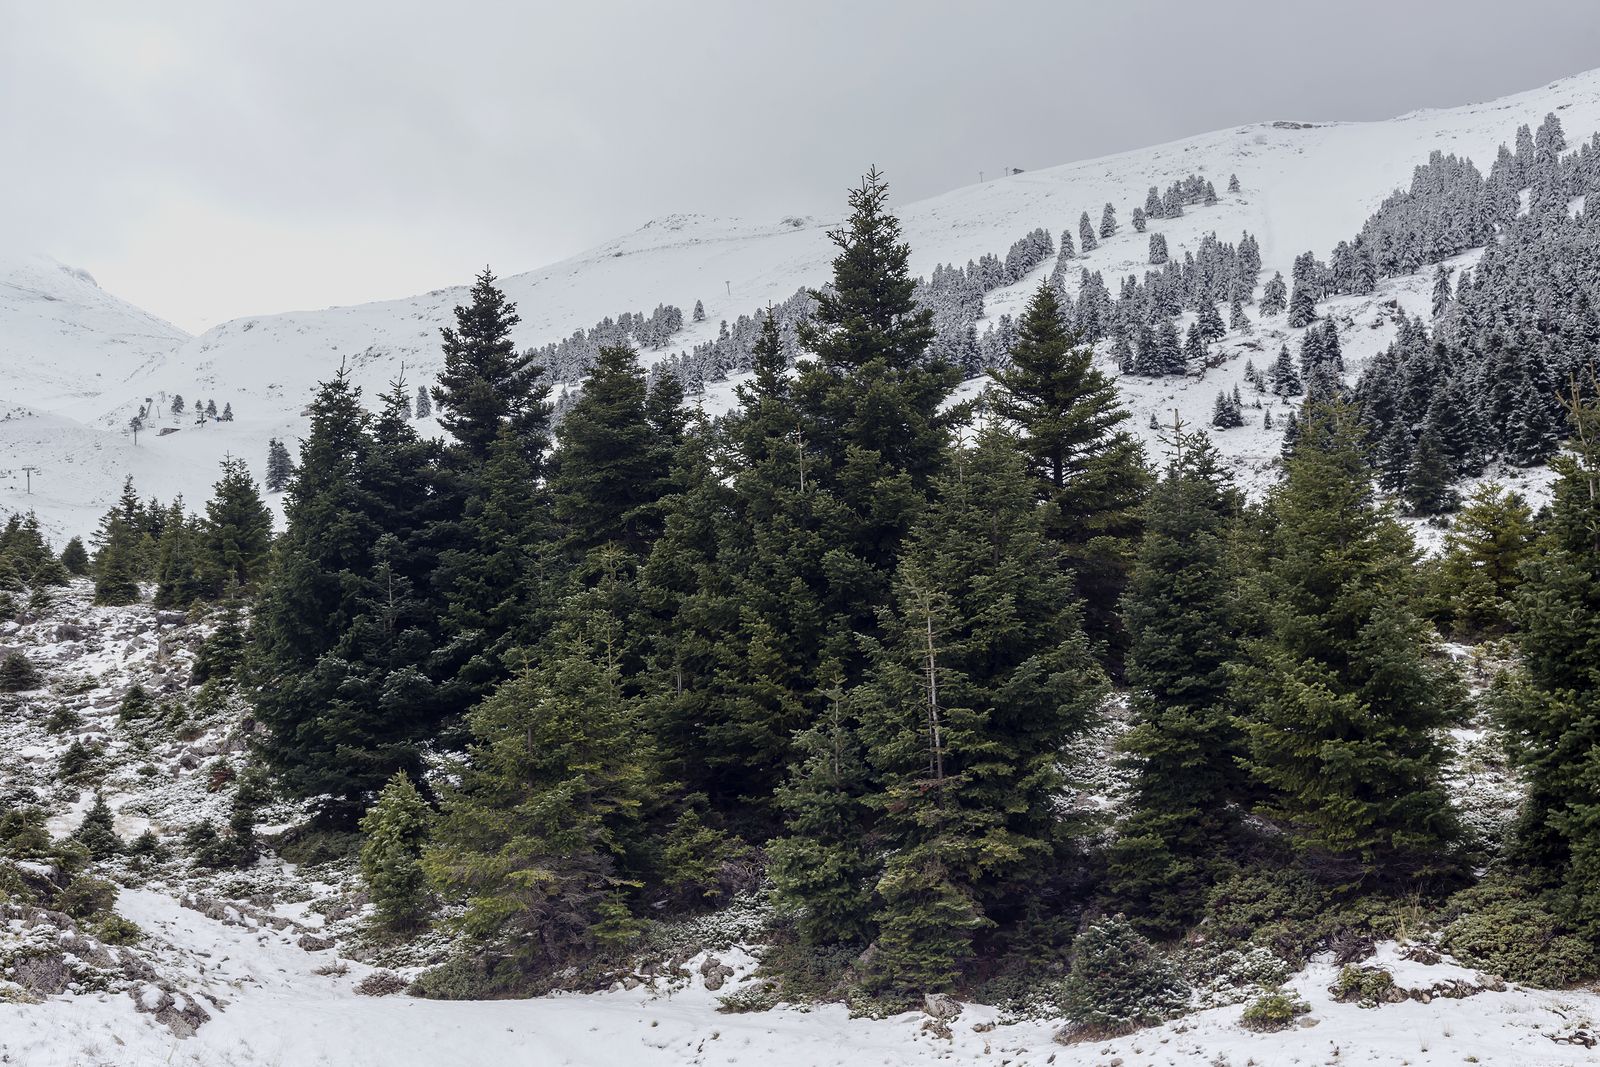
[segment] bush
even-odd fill
[[[1280,991],[1260,996],[1248,1006],[1241,1018],[1241,1024],[1247,1029],[1258,1032],[1273,1032],[1288,1028],[1298,1016],[1307,1014],[1310,1010],[1309,1004],[1295,999]]]
[[[736,1014],[760,1012],[771,1010],[780,1002],[774,985],[766,980],[753,983],[719,998],[717,1011],[726,1014]]]
[[[56,900],[57,909],[76,919],[88,919],[110,912],[116,901],[117,887],[109,881],[84,875],[74,878]]]
[[[21,652],[11,652],[0,663],[0,692],[21,692],[39,688],[43,683],[43,678],[30,659]]]
[[[144,938],[143,931],[137,924],[111,911],[98,920],[93,927],[93,932],[100,941],[112,945],[131,945]]]
[[[1486,883],[1456,894],[1446,903],[1446,923],[1440,932],[1440,947],[1464,964],[1521,984],[1546,988],[1568,988],[1600,974],[1600,961],[1593,946],[1561,921],[1531,889],[1514,883]]]
[[[1355,1002],[1364,1007],[1374,1007],[1381,1003],[1404,998],[1402,993],[1397,999],[1395,982],[1390,972],[1382,968],[1350,965],[1343,967],[1333,985],[1329,987],[1330,994],[1340,1002]]]
[[[100,771],[99,761],[100,753],[98,747],[86,745],[80,740],[75,739],[61,757],[58,766],[58,776],[64,782],[71,784],[81,784],[90,782],[98,776]]]
[[[119,704],[118,720],[125,722],[144,717],[154,710],[154,701],[149,692],[140,684],[136,682],[124,694]]]
[[[45,827],[46,813],[43,808],[29,805],[8,805],[0,815],[0,855],[18,859],[31,859],[43,857],[51,851],[52,839]]]
[[[1122,916],[1117,916],[1092,923],[1074,942],[1072,966],[1063,988],[1063,1007],[1077,1030],[1085,1039],[1122,1034],[1180,1014],[1188,1002],[1188,990],[1176,968],[1156,951]]]
[[[1306,875],[1292,868],[1260,868],[1241,871],[1218,883],[1208,895],[1201,930],[1213,944],[1235,946],[1253,943],[1267,946],[1287,961],[1300,965],[1328,934],[1330,903],[1327,893]]]

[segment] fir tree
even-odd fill
[[[642,556],[659,532],[660,515],[655,507],[665,489],[668,463],[657,431],[647,419],[647,386],[635,352],[626,346],[603,347],[578,399],[562,421],[550,487],[556,516],[566,527],[568,549],[576,556],[605,544],[616,544]]]
[[[1062,327],[1055,293],[1044,284],[1034,294],[1023,317],[1009,367],[990,374],[1001,389],[995,399],[995,412],[1020,428],[1022,446],[1044,502],[1048,505],[1047,530],[1062,546],[1075,575],[1077,592],[1085,608],[1085,627],[1092,640],[1104,647],[1112,664],[1118,662],[1122,638],[1114,606],[1124,586],[1139,532],[1138,510],[1149,479],[1139,444],[1121,425],[1129,416],[1120,404],[1114,385],[1093,366],[1092,349],[1076,346]]]
[[[294,473],[294,465],[287,448],[281,440],[275,437],[269,441],[265,485],[269,492],[281,492],[286,489]]]
[[[68,541],[61,554],[60,561],[69,574],[75,577],[80,577],[88,574],[90,565],[89,557],[81,538],[74,536]]]
[[[1247,642],[1239,692],[1249,701],[1245,717],[1251,771],[1275,796],[1269,809],[1297,828],[1303,845],[1346,863],[1353,874],[1394,884],[1445,869],[1456,826],[1440,777],[1447,751],[1441,734],[1460,704],[1459,684],[1451,668],[1432,654],[1428,630],[1416,611],[1413,548],[1405,531],[1376,505],[1355,416],[1348,406],[1328,403],[1311,409],[1287,462],[1287,476],[1268,498],[1270,529],[1244,595],[1260,608],[1260,636]]]
[[[209,596],[219,596],[230,583],[250,588],[264,571],[270,546],[272,515],[261,499],[255,483],[242,461],[230,458],[223,461],[223,474],[214,486],[200,530],[204,580]]]
[[[1521,496],[1494,483],[1486,483],[1475,489],[1452,523],[1446,536],[1444,548],[1433,574],[1432,591],[1435,609],[1453,632],[1464,636],[1504,632],[1510,628],[1516,592],[1522,583],[1524,565],[1532,558],[1536,531],[1532,510]]]
[[[1260,306],[1260,310],[1263,317],[1279,314],[1285,310],[1288,301],[1287,288],[1280,272],[1275,272],[1273,277],[1264,286],[1263,295]]]
[[[96,549],[94,559],[95,603],[105,605],[123,605],[137,602],[140,597],[139,581],[145,572],[145,549],[139,504],[129,477],[125,482],[122,498],[118,505],[106,514],[94,538]]]
[[[11,651],[0,662],[0,693],[22,692],[38,688],[43,685],[43,677],[32,662],[22,651]]]
[[[432,402],[429,390],[425,385],[418,385],[416,392],[414,410],[415,418],[420,419],[431,417],[432,413]]]
[[[389,780],[360,824],[364,837],[359,864],[380,924],[392,930],[402,931],[416,928],[425,921],[429,910],[426,877],[420,861],[429,837],[432,812],[409,778],[401,772]]]
[[[850,695],[877,788],[868,801],[881,815],[875,830],[890,850],[877,883],[878,981],[883,988],[903,994],[950,987],[962,970],[977,932],[1024,910],[1057,862],[1061,748],[1092,723],[1104,684],[1081,631],[1067,576],[1044,526],[1017,441],[992,428],[941,482],[935,503],[917,529],[897,573],[892,608],[885,608],[865,683]]]
[[[1095,232],[1087,211],[1081,214],[1079,225],[1079,244],[1082,252],[1087,253],[1094,250],[1098,243]]]
[[[123,843],[115,832],[113,814],[102,793],[96,790],[94,802],[86,813],[78,828],[73,834],[73,839],[88,850],[90,858],[101,861],[111,858],[123,850]]]
[[[1592,938],[1600,928],[1600,791],[1593,772],[1594,755],[1600,748],[1600,690],[1595,684],[1595,648],[1600,639],[1600,459],[1600,409],[1592,395],[1581,398],[1575,382],[1568,410],[1575,432],[1568,451],[1552,461],[1558,476],[1545,534],[1540,539],[1517,598],[1516,616],[1523,669],[1500,689],[1498,704],[1514,763],[1522,772],[1527,791],[1518,825],[1513,859],[1533,870],[1563,917]]]
[[[509,421],[515,434],[527,446],[531,463],[541,462],[549,425],[548,384],[543,381],[543,368],[528,357],[518,355],[509,333],[521,321],[514,306],[496,285],[494,274],[486,267],[470,290],[471,303],[455,308],[455,326],[442,328],[444,364],[431,393],[441,410],[438,423],[455,439],[471,463],[484,463],[504,421]]]
[[[1172,427],[1167,466],[1147,501],[1145,534],[1123,608],[1130,636],[1127,672],[1134,720],[1121,745],[1134,779],[1127,813],[1109,862],[1115,896],[1135,908],[1149,930],[1170,937],[1186,927],[1195,915],[1208,873],[1239,819],[1250,788],[1239,763],[1244,741],[1231,712],[1230,670],[1238,652],[1239,615],[1234,602],[1235,567],[1228,546],[1230,527],[1240,514],[1242,500],[1205,435]]]
[[[1117,228],[1115,209],[1113,203],[1107,202],[1104,206],[1099,227],[1098,236],[1102,239],[1107,239],[1114,235]]]
[[[574,599],[548,656],[518,672],[468,716],[473,742],[461,785],[446,795],[436,838],[423,860],[432,882],[442,893],[466,902],[458,923],[463,932],[523,971],[543,971],[631,941],[640,928],[632,912],[633,890],[638,877],[645,813],[657,786],[651,773],[653,757],[634,704],[624,692],[621,664],[621,625],[592,591]]]
[[[1169,257],[1167,241],[1163,233],[1151,233],[1149,240],[1148,262],[1153,265],[1159,266],[1167,263]]]

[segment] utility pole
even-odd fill
[[[22,468],[26,476],[27,494],[31,496],[31,474],[40,472],[40,468],[32,466],[25,466]]]

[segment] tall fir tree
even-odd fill
[[[1525,573],[1515,615],[1523,661],[1521,670],[1499,693],[1498,705],[1514,761],[1527,785],[1518,826],[1512,858],[1534,872],[1565,919],[1590,937],[1600,936],[1600,779],[1595,770],[1600,747],[1600,532],[1600,408],[1593,393],[1583,398],[1574,382],[1567,413],[1575,432],[1568,449],[1551,463],[1558,476],[1546,530]]]
[[[996,413],[1019,427],[1021,444],[1035,478],[1039,496],[1047,507],[1047,530],[1063,547],[1083,606],[1085,629],[1115,668],[1127,643],[1116,611],[1127,578],[1140,530],[1139,508],[1150,480],[1138,442],[1121,424],[1128,418],[1112,382],[1094,367],[1092,349],[1077,346],[1062,324],[1055,292],[1044,284],[1034,294],[1022,318],[1009,366],[990,373],[1000,388],[994,402]]]
[[[1432,632],[1419,614],[1412,542],[1406,530],[1376,504],[1356,413],[1345,403],[1312,404],[1300,422],[1299,439],[1267,504],[1269,527],[1243,596],[1259,610],[1259,635],[1247,641],[1239,681],[1252,774],[1272,793],[1266,809],[1292,825],[1302,846],[1326,858],[1332,870],[1352,880],[1401,886],[1451,869],[1450,849],[1458,828],[1441,779],[1448,748],[1444,732],[1457,716],[1462,694],[1454,669],[1433,647]]]
[[[1210,878],[1239,823],[1250,788],[1240,764],[1245,742],[1233,715],[1230,672],[1238,654],[1239,611],[1236,602],[1237,569],[1230,540],[1243,503],[1210,440],[1175,422],[1168,438],[1169,460],[1146,505],[1146,528],[1123,609],[1130,636],[1127,673],[1133,724],[1122,740],[1125,763],[1132,776],[1127,813],[1109,857],[1111,891],[1150,933],[1174,937],[1195,918]]]

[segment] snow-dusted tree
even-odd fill
[[[430,417],[432,413],[432,403],[428,387],[420,384],[417,388],[414,410],[415,417],[420,419]]]
[[[1217,306],[1209,299],[1203,299],[1200,304],[1197,323],[1201,337],[1208,342],[1213,342],[1221,339],[1227,333]]]
[[[1241,189],[1240,183],[1237,174],[1231,174],[1227,186],[1227,191],[1231,193],[1239,193]]]
[[[269,441],[266,468],[265,486],[269,492],[282,492],[287,486],[293,474],[294,466],[287,447],[280,439],[274,437]]]
[[[692,321],[697,322],[705,321],[706,315],[702,300],[697,299],[694,305],[692,313]]]
[[[1284,311],[1287,305],[1287,287],[1280,272],[1275,272],[1274,276],[1265,285],[1259,311],[1264,316],[1276,315]]]
[[[1097,239],[1087,211],[1084,211],[1080,218],[1079,228],[1080,244],[1082,251],[1086,253],[1093,250],[1097,247]]]
[[[1133,210],[1131,216],[1131,222],[1136,232],[1141,233],[1145,232],[1147,224],[1147,216],[1143,207],[1137,206]]]
[[[170,410],[173,415],[182,415],[186,409],[185,401],[181,394],[174,394],[172,398]]]
[[[1229,323],[1230,329],[1241,331],[1247,331],[1251,328],[1251,324],[1243,309],[1240,299],[1235,294],[1230,307],[1230,318]]]
[[[229,422],[234,421],[234,415],[231,406],[231,402],[226,402],[219,416],[220,421]]]
[[[1117,223],[1114,205],[1110,202],[1106,202],[1103,208],[1099,229],[1099,237],[1103,239],[1113,236],[1117,229]]]
[[[1169,258],[1167,242],[1163,233],[1152,233],[1149,238],[1149,260],[1150,264],[1159,266],[1167,263]]]
[[[1164,210],[1163,202],[1157,187],[1153,185],[1149,187],[1144,207],[1145,215],[1150,218],[1163,218]]]
[[[1442,264],[1436,267],[1432,297],[1432,312],[1433,318],[1438,319],[1447,309],[1452,297],[1450,269]]]

